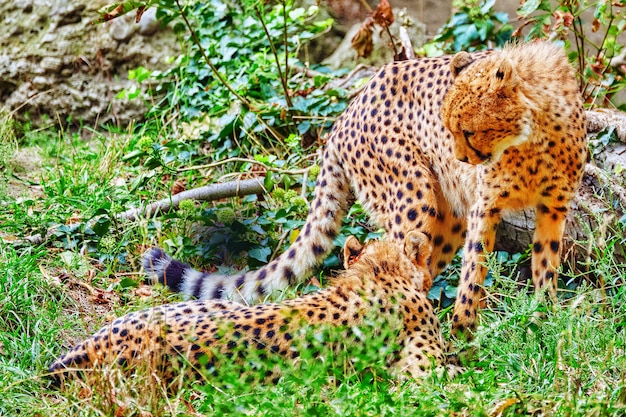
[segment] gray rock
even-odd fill
[[[0,19],[3,29],[0,33],[0,103],[15,114],[18,120],[29,120],[37,127],[45,117],[54,120],[82,122],[86,126],[109,122],[124,126],[130,122],[142,119],[147,109],[141,99],[131,101],[115,98],[119,92],[136,84],[128,79],[128,71],[143,65],[151,70],[164,70],[168,67],[167,58],[181,53],[176,37],[168,27],[162,28],[153,10],[146,11],[140,23],[134,23],[134,15],[99,24],[91,24],[98,16],[98,10],[112,2],[108,0],[79,0],[68,2],[64,0],[13,0],[0,3]]]

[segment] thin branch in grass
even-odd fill
[[[282,4],[283,8],[283,45],[285,53],[285,73],[288,77],[290,72],[289,67],[289,56],[287,52],[288,50],[288,44],[287,21],[287,14],[286,10],[287,4],[286,0],[283,0]],[[290,98],[286,91],[286,95],[290,100]]]
[[[280,169],[282,168],[272,167],[261,162],[256,160],[247,158],[234,157],[223,160],[207,164],[187,167],[181,168],[177,171],[182,172],[186,171],[195,170],[206,169],[215,167],[233,162],[241,162],[259,165],[259,166],[263,167],[266,171],[270,171],[285,174],[294,175],[303,174],[308,172],[310,168],[306,168],[294,170]]]
[[[135,220],[141,215],[146,217],[150,217],[162,212],[178,207],[181,201],[191,199],[205,201],[212,201],[225,198],[234,197],[238,197],[251,194],[255,194],[268,193],[264,186],[265,177],[261,176],[254,179],[241,180],[237,180],[225,183],[213,184],[185,191],[164,199],[151,203],[144,207],[130,209],[120,214],[118,218],[122,220]],[[255,160],[244,158],[229,158],[229,159],[205,165],[184,168],[178,171],[185,171],[211,168],[224,164],[232,162],[243,162],[260,165],[267,171],[271,171],[285,174],[294,175],[303,174],[303,184],[307,183],[309,168],[297,170],[288,170],[272,167]],[[240,175],[237,172],[232,175]]]

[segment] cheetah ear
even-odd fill
[[[356,237],[352,236],[348,236],[344,245],[343,252],[343,257],[344,269],[348,269],[356,260],[359,256],[363,250],[364,246],[360,243]]]
[[[494,90],[504,88],[510,89],[514,87],[517,83],[517,75],[512,63],[509,59],[505,58],[500,61],[500,62],[496,70],[492,73],[493,75],[491,82]]]
[[[474,62],[470,54],[464,51],[463,51],[454,55],[450,64],[450,69],[452,73],[455,78],[459,75],[460,72]]]
[[[431,255],[432,248],[426,234],[416,231],[411,231],[406,235],[405,242],[405,253],[416,265],[423,267],[427,267],[427,262]]]

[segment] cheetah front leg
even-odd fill
[[[485,264],[485,253],[492,251],[494,246],[497,226],[501,219],[500,209],[491,209],[482,201],[473,206],[469,213],[468,224],[468,233],[464,247],[461,274],[453,317],[452,329],[454,335],[472,336],[466,332],[475,330],[478,306],[485,293],[482,287],[487,271]]]
[[[568,209],[562,206],[554,207],[548,207],[540,204],[537,208],[533,241],[531,267],[532,265],[533,281],[536,293],[540,293],[545,288],[553,299],[556,295],[556,288],[558,269],[560,264],[561,248],[561,243],[564,232],[565,222]]]

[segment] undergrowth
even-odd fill
[[[327,359],[287,371],[277,384],[245,384],[240,381],[241,369],[222,366],[219,382],[208,379],[201,385],[186,385],[169,393],[150,382],[150,376],[140,373],[129,379],[114,373],[88,384],[76,381],[59,391],[46,376],[47,365],[62,352],[118,315],[178,299],[169,293],[144,285],[138,273],[141,250],[153,243],[191,239],[197,218],[194,206],[165,216],[131,222],[114,221],[110,214],[166,192],[172,178],[129,159],[113,168],[113,160],[133,151],[137,136],[122,131],[84,141],[79,136],[62,132],[36,132],[23,139],[16,156],[34,151],[41,157],[39,168],[31,171],[20,193],[2,196],[0,262],[1,303],[0,348],[0,415],[151,415],[155,416],[223,414],[236,415],[380,415],[384,414],[455,415],[573,415],[620,415],[626,412],[625,346],[626,296],[623,286],[625,265],[616,258],[600,257],[588,264],[589,274],[614,278],[600,282],[579,281],[580,285],[562,289],[559,302],[553,305],[538,301],[510,270],[517,260],[503,253],[490,257],[493,284],[487,288],[487,308],[481,311],[481,324],[475,340],[468,346],[467,371],[450,382],[434,376],[418,383],[389,376],[384,366],[370,358],[386,346],[375,342],[339,361]],[[203,205],[213,233],[235,234],[259,202],[254,199]],[[210,255],[236,265],[226,241],[223,252]],[[282,208],[289,196],[280,195],[261,204]],[[291,289],[286,298],[315,288]],[[372,362],[368,368],[353,366],[359,359]],[[138,191],[132,184],[140,177],[147,178]],[[93,222],[102,217],[110,219],[94,229]],[[442,323],[449,323],[445,309],[440,312]],[[39,243],[29,240],[38,234],[44,239]],[[199,260],[205,254],[195,253],[189,258]],[[564,282],[578,277],[563,274]]]
[[[375,342],[355,357],[288,370],[277,384],[241,384],[239,370],[223,367],[221,381],[231,381],[227,389],[212,381],[166,393],[141,372],[131,378],[109,373],[90,385],[77,381],[59,391],[46,376],[47,365],[62,352],[120,314],[179,299],[163,290],[145,284],[140,274],[140,254],[149,246],[160,245],[177,257],[205,269],[218,265],[222,272],[261,266],[283,251],[296,238],[308,210],[307,201],[314,186],[323,133],[347,104],[349,92],[325,85],[339,74],[300,61],[298,52],[303,43],[323,33],[330,23],[316,20],[317,8],[300,8],[285,0],[272,7],[255,1],[233,2],[214,0],[203,5],[182,5],[219,73],[228,73],[226,84],[219,80],[194,42],[184,43],[185,54],[177,59],[170,71],[158,75],[139,68],[132,75],[139,83],[155,78],[161,87],[147,96],[126,92],[155,105],[146,121],[123,130],[87,128],[74,132],[16,127],[9,117],[0,117],[0,398],[0,415],[66,416],[71,415],[330,415],[576,415],[617,416],[626,414],[626,382],[624,261],[606,249],[623,244],[624,229],[603,237],[603,247],[590,246],[593,256],[577,269],[563,274],[559,301],[552,304],[538,301],[517,278],[516,269],[528,254],[498,253],[491,257],[487,301],[476,338],[467,347],[466,372],[451,381],[434,377],[419,382],[392,378],[379,362],[366,369],[352,366],[385,347]],[[122,222],[117,215],[129,208],[170,195],[173,191],[251,175],[264,175],[269,194],[209,203],[188,203],[161,216]],[[466,48],[510,33],[502,15],[493,16],[492,2],[483,2],[480,11],[462,7],[457,22],[479,22],[459,40],[451,24],[443,28],[439,42]],[[598,54],[595,81],[589,84],[589,101],[610,99],[623,83],[618,69],[608,67],[611,55],[621,52],[611,33],[623,19],[610,8],[598,9],[598,22],[607,24],[608,52]],[[574,1],[548,10],[549,3],[528,1],[523,11],[530,20],[522,30],[553,23],[557,34],[572,26],[549,18],[570,13],[578,25],[582,4]],[[434,286],[430,296],[440,301],[441,322],[448,323],[448,308],[454,297],[459,264],[458,257]],[[348,233],[363,240],[380,236],[359,205],[354,205],[335,243],[340,246]],[[330,255],[318,277],[322,281],[339,264],[336,255]],[[179,2],[162,0],[160,12],[173,18]],[[314,281],[283,294],[285,298],[318,288]],[[430,52],[442,53],[442,45],[430,45]],[[189,30],[177,19],[177,30]]]

